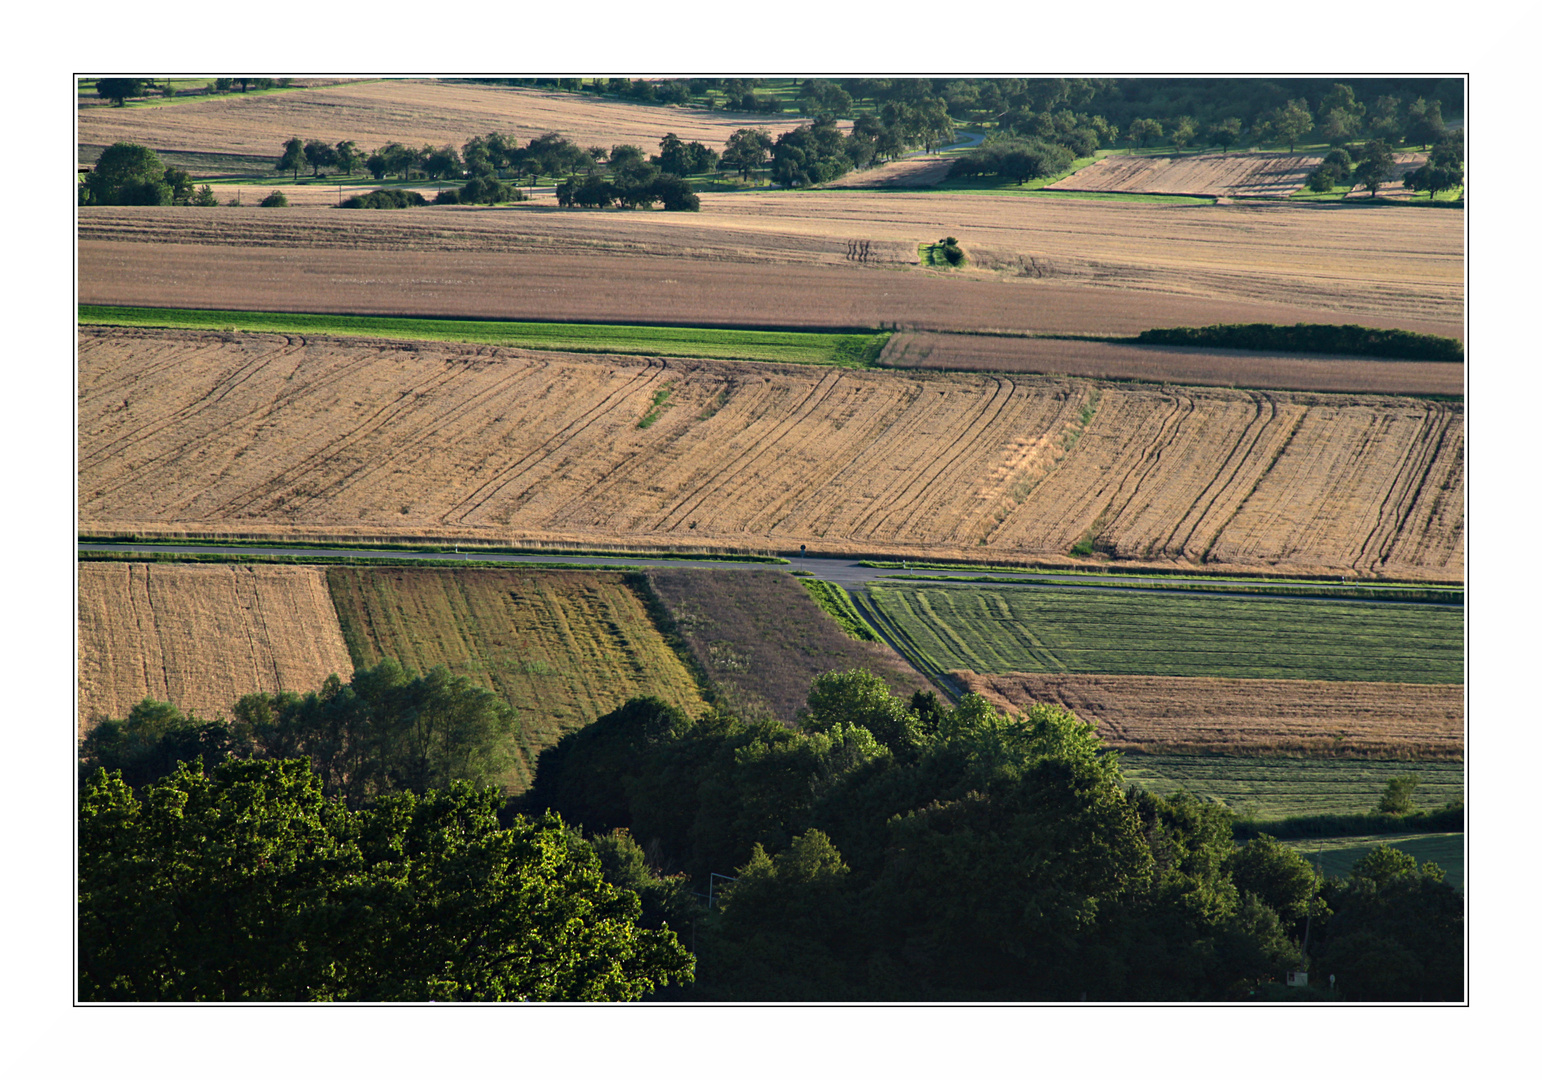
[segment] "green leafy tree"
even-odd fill
[[[218,205],[218,201],[210,185],[205,184],[200,186],[190,200],[190,206],[211,207]]]
[[[281,191],[274,191],[266,196],[259,202],[259,206],[264,207],[288,207],[288,201],[287,196]]]
[[[1371,137],[1379,139],[1393,146],[1401,144],[1405,139],[1405,123],[1399,98],[1391,95],[1380,95],[1377,100],[1366,122],[1367,128]]]
[[[1418,785],[1418,777],[1411,775],[1404,775],[1390,779],[1378,803],[1376,810],[1380,814],[1403,815],[1409,813],[1414,809],[1413,794]]]
[[[1161,139],[1164,133],[1162,125],[1159,121],[1151,118],[1137,118],[1131,122],[1126,131],[1126,137],[1138,147],[1143,149],[1149,144]]]
[[[1464,183],[1464,177],[1461,144],[1458,140],[1448,140],[1436,144],[1424,165],[1406,175],[1403,180],[1403,186],[1415,191],[1428,191],[1432,201],[1437,191],[1458,187]]]
[[[1373,199],[1382,184],[1390,177],[1396,163],[1394,155],[1386,145],[1378,140],[1369,140],[1361,149],[1360,160],[1352,175],[1355,184],[1365,186]]]
[[[99,97],[110,100],[115,107],[122,107],[128,98],[141,96],[144,92],[144,80],[131,78],[108,78],[97,80],[95,86],[96,92]]]
[[[362,157],[355,142],[351,140],[344,140],[337,143],[333,151],[336,165],[345,175],[352,175],[355,169],[361,163]]]
[[[166,1001],[493,1001],[526,1000],[625,1001],[691,977],[693,962],[671,931],[638,929],[638,896],[605,883],[598,856],[554,815],[499,826],[500,794],[456,783],[448,791],[390,796],[368,810],[346,811],[322,798],[320,782],[304,761],[222,763],[211,776],[185,767],[137,796],[122,780],[100,771],[82,791],[79,822],[79,993],[83,1000]]]
[[[1192,117],[1182,116],[1175,122],[1169,134],[1169,138],[1175,149],[1179,154],[1193,141],[1197,133],[1196,124]]]
[[[171,203],[178,205],[187,205],[193,196],[193,184],[189,173],[184,170],[173,167],[168,167],[163,174],[162,181],[169,190]]]
[[[338,159],[337,151],[332,145],[321,140],[312,140],[305,142],[303,149],[303,154],[306,161],[313,168],[313,176],[319,176],[320,168],[332,166],[337,163]]]
[[[1431,861],[1419,866],[1413,857],[1391,846],[1380,846],[1356,863],[1346,881],[1330,881],[1323,897],[1333,913],[1325,925],[1322,938],[1314,941],[1314,971],[1334,975],[1337,989],[1350,1001],[1457,1001],[1463,997],[1463,902],[1460,894],[1444,878],[1444,872]]]
[[[1442,108],[1439,100],[1426,101],[1422,98],[1418,98],[1408,106],[1406,133],[1408,141],[1428,149],[1448,134],[1442,115]]]
[[[763,167],[770,159],[773,143],[763,130],[756,129],[738,129],[728,139],[720,159],[721,165],[739,172],[742,180],[747,181],[752,171]]]
[[[1262,122],[1262,135],[1270,141],[1286,144],[1293,154],[1296,146],[1312,129],[1313,117],[1304,99],[1296,99],[1270,112]]]
[[[102,152],[87,178],[82,193],[82,199],[90,205],[165,205],[171,202],[171,189],[165,180],[166,168],[154,152],[142,145],[120,142],[110,146]]]
[[[1242,121],[1236,117],[1229,117],[1209,126],[1208,133],[1210,142],[1221,147],[1224,153],[1240,139],[1242,131]]]
[[[298,170],[306,163],[305,152],[305,143],[297,137],[293,137],[285,143],[283,154],[275,165],[275,171],[293,171],[294,179],[298,180]]]

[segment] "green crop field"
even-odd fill
[[[1353,864],[1377,847],[1392,846],[1412,856],[1421,864],[1431,860],[1446,872],[1446,881],[1458,889],[1463,889],[1465,862],[1464,833],[1427,833],[1403,835],[1318,838],[1286,841],[1286,845],[1298,851],[1327,876],[1347,877]]]
[[[1268,596],[1236,597],[978,585],[873,583],[868,590],[869,604],[914,661],[929,671],[969,670],[981,673],[1058,672],[1460,684],[1464,677],[1463,609],[1451,606],[1354,602]]]
[[[1450,762],[1187,755],[1156,755],[1126,754],[1121,763],[1126,780],[1163,795],[1183,790],[1201,798],[1223,803],[1240,816],[1266,821],[1302,815],[1372,813],[1391,778],[1410,774],[1420,781],[1412,797],[1417,810],[1435,810],[1463,796],[1463,762]]]
[[[884,333],[791,332],[623,325],[462,320],[79,305],[78,316],[80,323],[147,327],[360,336],[398,340],[436,340],[571,352],[591,352],[864,367],[876,359],[889,335]]]
[[[355,666],[371,665],[388,656],[420,672],[441,664],[498,694],[519,710],[516,738],[519,758],[505,785],[515,793],[528,787],[537,755],[568,731],[590,722],[636,695],[654,695],[696,714],[706,708],[693,677],[650,620],[645,604],[618,573],[513,569],[443,569],[331,567],[326,575],[343,634]]]

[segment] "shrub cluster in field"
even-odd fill
[[[1362,355],[1387,359],[1462,362],[1464,358],[1463,344],[1455,339],[1395,329],[1369,328],[1357,325],[1315,324],[1220,324],[1204,327],[1179,327],[1141,331],[1135,340],[1139,343],[1200,346],[1275,351]]]

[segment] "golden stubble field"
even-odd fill
[[[1110,155],[1046,187],[1052,190],[1184,194],[1228,196],[1287,196],[1299,190],[1312,170],[1322,161],[1322,155],[1279,152],[1237,152],[1229,153],[1195,153],[1183,156]]]
[[[253,692],[314,692],[331,673],[347,678],[353,669],[321,568],[289,566],[223,566],[90,562],[79,565],[78,590],[79,679],[78,729],[81,734],[100,717],[121,719],[144,697],[167,700],[208,720],[226,713],[239,698]]]
[[[1453,685],[1096,675],[982,674],[952,672],[962,686],[1016,712],[1036,703],[1060,704],[1095,726],[1106,744],[1115,749],[1150,753],[1309,754],[1459,760],[1463,757],[1464,687]]]
[[[1059,558],[1081,541],[1130,562],[1460,580],[1464,547],[1464,408],[1402,398],[1106,385],[1070,379],[576,355],[433,343],[409,344],[291,336],[84,328],[79,335],[79,519],[81,531],[281,536],[434,537],[490,541],[795,550],[1006,559]],[[656,423],[637,425],[662,400]]]
[[[700,213],[565,211],[536,203],[500,208],[437,207],[403,211],[351,211],[323,208],[83,208],[79,216],[81,301],[290,309],[302,302],[314,310],[659,321],[678,316],[708,323],[811,323],[845,314],[843,325],[886,322],[922,328],[1096,333],[1213,321],[1359,322],[1462,337],[1465,238],[1462,211],[1392,206],[1242,205],[1177,207],[965,192],[855,191],[705,193]],[[971,258],[969,270],[922,270],[915,245],[955,235]],[[850,241],[870,241],[867,264],[852,262]]]
[[[499,132],[524,143],[546,132],[558,132],[582,147],[633,144],[652,154],[667,131],[718,149],[739,128],[763,129],[772,136],[806,121],[799,117],[753,115],[631,103],[612,98],[525,88],[484,86],[432,80],[380,79],[258,96],[236,94],[184,99],[151,108],[91,108],[79,112],[78,139],[82,148],[101,148],[122,140],[139,143],[156,150],[278,160],[288,138],[319,139],[331,144],[350,139],[367,152],[393,141],[413,147],[451,145],[458,149],[469,137]]]

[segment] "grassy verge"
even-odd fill
[[[1463,605],[1463,592],[1444,589],[1421,589],[1397,586],[1383,588],[1372,586],[1326,586],[1267,584],[1243,584],[1173,581],[1108,580],[1068,583],[1032,578],[979,575],[975,576],[908,575],[885,575],[895,581],[932,581],[1014,585],[1026,587],[1065,588],[1130,589],[1237,595],[1265,595],[1301,597]]]
[[[901,569],[915,571],[965,571],[983,574],[1040,577],[1076,576],[1114,581],[1124,577],[1130,577],[1201,583],[1224,582],[1282,585],[1321,586],[1346,583],[1344,578],[1325,578],[1249,575],[1201,574],[1181,570],[1137,568],[1107,568],[1096,570],[1041,564],[1022,567],[982,564],[867,559],[858,561],[859,566],[878,569]],[[1414,589],[1460,594],[1465,587],[1461,585],[1443,585],[1413,582],[1378,581],[1363,585],[1356,583],[1353,587],[1372,587],[1380,589]]]
[[[888,337],[887,333],[800,332],[627,325],[491,321],[79,305],[79,322],[88,324],[281,333],[304,333],[411,340],[433,340],[576,352],[689,357],[859,367],[872,366]]]
[[[1464,679],[1463,610],[1435,605],[1369,604],[1310,598],[1167,595],[1098,590],[1029,589],[970,584],[916,584],[883,582],[869,585],[867,594],[886,622],[900,628],[907,653],[927,670],[969,670],[982,673],[1080,673],[1460,684]]]
[[[854,639],[864,641],[878,641],[879,637],[862,617],[843,588],[833,583],[816,579],[800,578],[801,582],[821,609],[832,618]]]
[[[1315,820],[1317,835],[1382,832],[1385,826],[1412,831],[1431,830],[1421,813],[1396,817],[1374,813],[1381,796],[1391,778],[1416,775],[1420,782],[1414,793],[1415,809],[1429,815],[1463,796],[1464,763],[1451,762],[1204,755],[1161,755],[1123,754],[1120,766],[1127,780],[1162,795],[1185,791],[1202,799],[1223,803],[1240,817],[1236,832],[1241,839],[1261,831],[1280,837],[1312,835],[1305,828]]]

